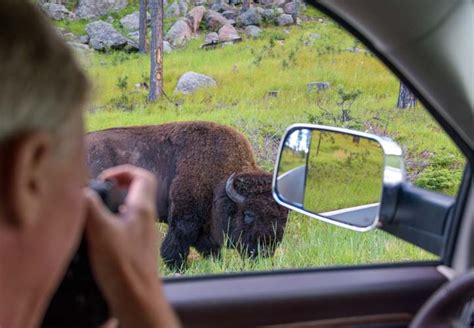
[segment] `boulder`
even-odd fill
[[[163,52],[166,53],[170,53],[172,52],[172,48],[169,42],[167,41],[163,41]]]
[[[273,9],[264,9],[261,14],[262,17],[264,21],[269,22],[273,22],[277,16],[277,14],[275,10]]]
[[[238,16],[236,20],[237,24],[237,26],[244,27],[242,26],[256,25],[260,25],[262,20],[260,15],[255,7],[252,7],[247,10]]]
[[[86,25],[85,29],[90,39],[89,41],[89,45],[96,50],[102,51],[106,50],[115,49],[121,49],[125,48],[136,49],[137,47],[136,43],[130,39],[123,36],[123,35],[116,31],[114,27],[110,24],[106,22],[102,21],[96,21]]]
[[[223,13],[227,11],[235,11],[235,8],[232,6],[228,4],[224,3],[214,3],[211,7],[210,9],[220,13]]]
[[[193,72],[187,72],[180,77],[178,81],[177,85],[175,89],[175,93],[191,94],[200,89],[207,87],[216,86],[217,82],[211,77],[201,74]]]
[[[169,42],[172,46],[177,47],[183,46],[191,39],[192,35],[192,30],[188,23],[186,19],[180,19],[172,25],[172,26],[165,36],[165,40]]]
[[[181,14],[181,10],[179,5],[177,2],[173,2],[172,4],[167,7],[164,14],[166,19],[167,18],[174,17],[178,17],[182,16]]]
[[[180,11],[181,16],[185,16],[188,11],[188,5],[186,1],[184,0],[178,0],[178,4]]]
[[[314,90],[319,91],[327,89],[330,87],[330,83],[328,82],[311,82],[306,84],[307,90],[308,91],[312,91]]]
[[[208,5],[208,4],[207,0],[195,0],[194,3],[195,6],[204,6]]]
[[[206,8],[202,6],[198,6],[190,10],[186,17],[189,26],[190,26],[193,33],[196,33],[199,28],[201,22],[206,11]]]
[[[125,8],[128,4],[128,0],[79,0],[76,12],[76,17],[83,19],[89,19],[94,18],[108,14]]]
[[[236,19],[238,15],[236,11],[234,11],[228,10],[230,11],[225,11],[221,14],[227,19],[230,20],[234,20]]]
[[[250,37],[257,38],[261,33],[262,31],[263,30],[258,27],[253,25],[250,25],[246,27],[245,30],[246,35]]]
[[[280,26],[286,26],[294,24],[294,21],[292,16],[288,14],[281,14],[277,19],[277,24]]]
[[[270,8],[274,6],[274,0],[261,0],[259,1],[260,5],[261,5],[266,8]]]
[[[212,32],[207,34],[204,41],[204,45],[206,45],[217,44],[219,40],[219,36],[218,33],[214,32]]]
[[[291,15],[294,17],[296,17],[298,15],[299,11],[299,4],[297,1],[294,1],[286,3],[283,6],[284,13],[287,14]]]
[[[140,20],[138,11],[137,11],[133,13],[125,16],[121,19],[120,20],[121,25],[127,30],[131,32],[139,30],[139,24]],[[147,23],[151,22],[150,21],[150,17],[147,17]]]
[[[49,3],[45,3],[41,5],[41,7],[42,11],[46,13],[51,19],[56,20],[73,19],[75,18],[75,14],[69,11],[65,6],[61,4]]]
[[[79,42],[83,44],[88,44],[90,40],[90,37],[87,35],[83,35],[79,37]]]
[[[223,26],[227,24],[228,24],[228,20],[221,14],[215,11],[211,10],[207,10],[205,14],[204,15],[204,19],[209,30],[212,31],[217,31]]]
[[[241,41],[241,38],[234,27],[229,24],[225,24],[220,30],[219,28],[218,37],[220,42],[232,42]]]

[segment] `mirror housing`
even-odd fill
[[[382,217],[391,218],[395,210],[398,190],[405,179],[402,151],[398,145],[390,139],[353,130],[319,125],[298,124],[288,127],[281,142],[273,179],[273,194],[276,201],[280,204],[295,211],[326,222],[357,231],[367,231],[375,228]]]

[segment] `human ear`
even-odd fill
[[[44,206],[45,196],[47,192],[47,187],[48,179],[52,178],[47,172],[51,172],[52,156],[52,139],[46,132],[31,132],[21,135],[10,142],[5,151],[0,179],[0,187],[4,190],[2,199],[3,207],[2,223],[6,223],[16,227],[23,227],[31,225],[35,223],[41,206]]]

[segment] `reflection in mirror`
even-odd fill
[[[298,128],[289,132],[282,147],[277,175],[275,192],[280,200],[294,209],[337,224],[363,229],[373,226],[377,219],[383,186],[384,164],[385,157],[384,150],[377,139],[373,139],[368,135],[356,132],[326,129],[310,128]],[[396,168],[398,163],[392,163]]]
[[[282,150],[278,174],[278,188],[280,195],[284,200],[297,206],[302,207],[304,198],[304,187],[306,171],[307,157],[311,136],[311,131],[308,129],[298,129],[288,135]]]
[[[378,142],[364,137],[329,131],[313,131],[310,146],[307,175],[305,187],[304,208],[308,211],[342,222],[362,227],[370,226],[378,214],[378,203],[381,197],[383,179],[384,153]]]

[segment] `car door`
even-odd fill
[[[473,204],[472,163],[473,159],[472,102],[465,87],[472,86],[472,74],[468,76],[455,70],[464,67],[446,58],[447,54],[433,54],[433,58],[426,59],[428,51],[443,50],[448,39],[446,33],[459,31],[468,11],[472,17],[472,3],[466,1],[433,3],[429,1],[369,1],[323,1],[314,4],[317,8],[336,20],[355,35],[395,73],[413,92],[461,150],[466,158],[466,165],[462,175],[462,183],[455,196],[450,197],[406,184],[396,191],[399,199],[385,217],[381,229],[428,251],[435,255],[429,260],[400,263],[390,263],[265,271],[165,278],[165,286],[168,297],[185,327],[246,327],[263,326],[287,327],[370,326],[405,327],[428,297],[453,275],[453,258],[468,257],[467,251],[457,248],[462,225],[474,218],[465,209]],[[423,66],[422,60],[430,61],[430,67]],[[448,87],[442,80],[452,82],[452,88]],[[473,51],[460,46],[459,51]],[[465,58],[452,54],[454,59]],[[440,92],[441,84],[447,89]],[[458,23],[449,24],[456,19]]]

